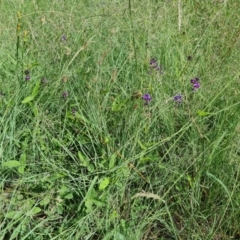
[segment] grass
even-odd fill
[[[0,42],[0,122],[0,159],[1,190],[0,195],[0,239],[70,239],[161,240],[170,239],[240,239],[240,203],[239,106],[239,64],[240,58],[239,3],[235,1],[134,1],[33,1],[29,2],[9,0],[0,5]],[[200,88],[193,91],[190,80],[199,77]],[[153,98],[146,104],[142,98],[147,92]],[[173,98],[179,93],[182,97],[182,103],[175,102]],[[160,69],[151,67],[150,62],[153,57]]]

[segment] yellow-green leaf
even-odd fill
[[[109,163],[109,169],[110,169],[114,168],[117,156],[115,153],[111,156]]]
[[[203,110],[198,110],[197,113],[199,116],[205,116],[211,114],[209,112],[201,111]]]
[[[24,104],[30,102],[34,99],[34,96],[29,96],[25,98],[22,102]]]
[[[37,207],[33,207],[31,211],[34,215],[42,211],[41,208]]]
[[[38,94],[41,83],[40,81],[38,82],[37,82],[32,91],[32,96],[33,98]]]
[[[9,160],[11,161],[4,162],[3,165],[5,167],[11,168],[18,167],[22,164],[18,161],[14,160]]]
[[[5,214],[5,217],[9,219],[13,219],[14,218],[15,219],[21,216],[23,214],[19,211],[10,211],[12,212],[7,212],[9,213]]]
[[[104,178],[101,180],[100,179],[99,190],[103,190],[109,185],[110,179],[106,177]]]

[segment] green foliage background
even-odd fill
[[[239,1],[180,1],[167,0],[155,1],[144,0],[112,1],[92,1],[62,0],[46,1],[2,0],[0,6],[0,184],[0,239],[105,239],[127,240],[132,239],[236,239],[240,237],[239,158],[239,68],[240,52]],[[194,92],[189,80],[199,76],[201,87]],[[150,68],[150,61],[154,57],[163,70],[159,72]],[[149,105],[145,105],[142,97],[147,92],[153,97]],[[180,105],[172,99],[177,94],[183,95],[183,101]],[[31,80],[25,81],[27,71]]]

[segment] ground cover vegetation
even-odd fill
[[[240,235],[240,151],[239,94],[240,30],[239,1],[215,0],[179,0],[139,1],[135,0],[119,1],[36,0],[30,1],[2,0],[0,6],[0,158],[0,239],[65,239],[143,240],[188,239],[238,239]]]

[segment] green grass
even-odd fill
[[[84,240],[115,240],[226,239],[240,239],[240,165],[239,82],[240,42],[239,1],[164,1],[135,1],[76,1],[20,1],[9,0],[0,5],[0,36],[0,175],[0,240],[10,239],[33,240],[45,239]],[[162,68],[162,73],[150,68],[150,61],[154,57]],[[190,80],[199,76],[201,87],[193,92]],[[149,105],[145,105],[142,97],[147,92],[153,97]],[[181,104],[175,103],[173,97],[179,93],[184,97]],[[26,69],[30,72],[30,81],[25,81]],[[61,40],[64,34],[68,40]]]

